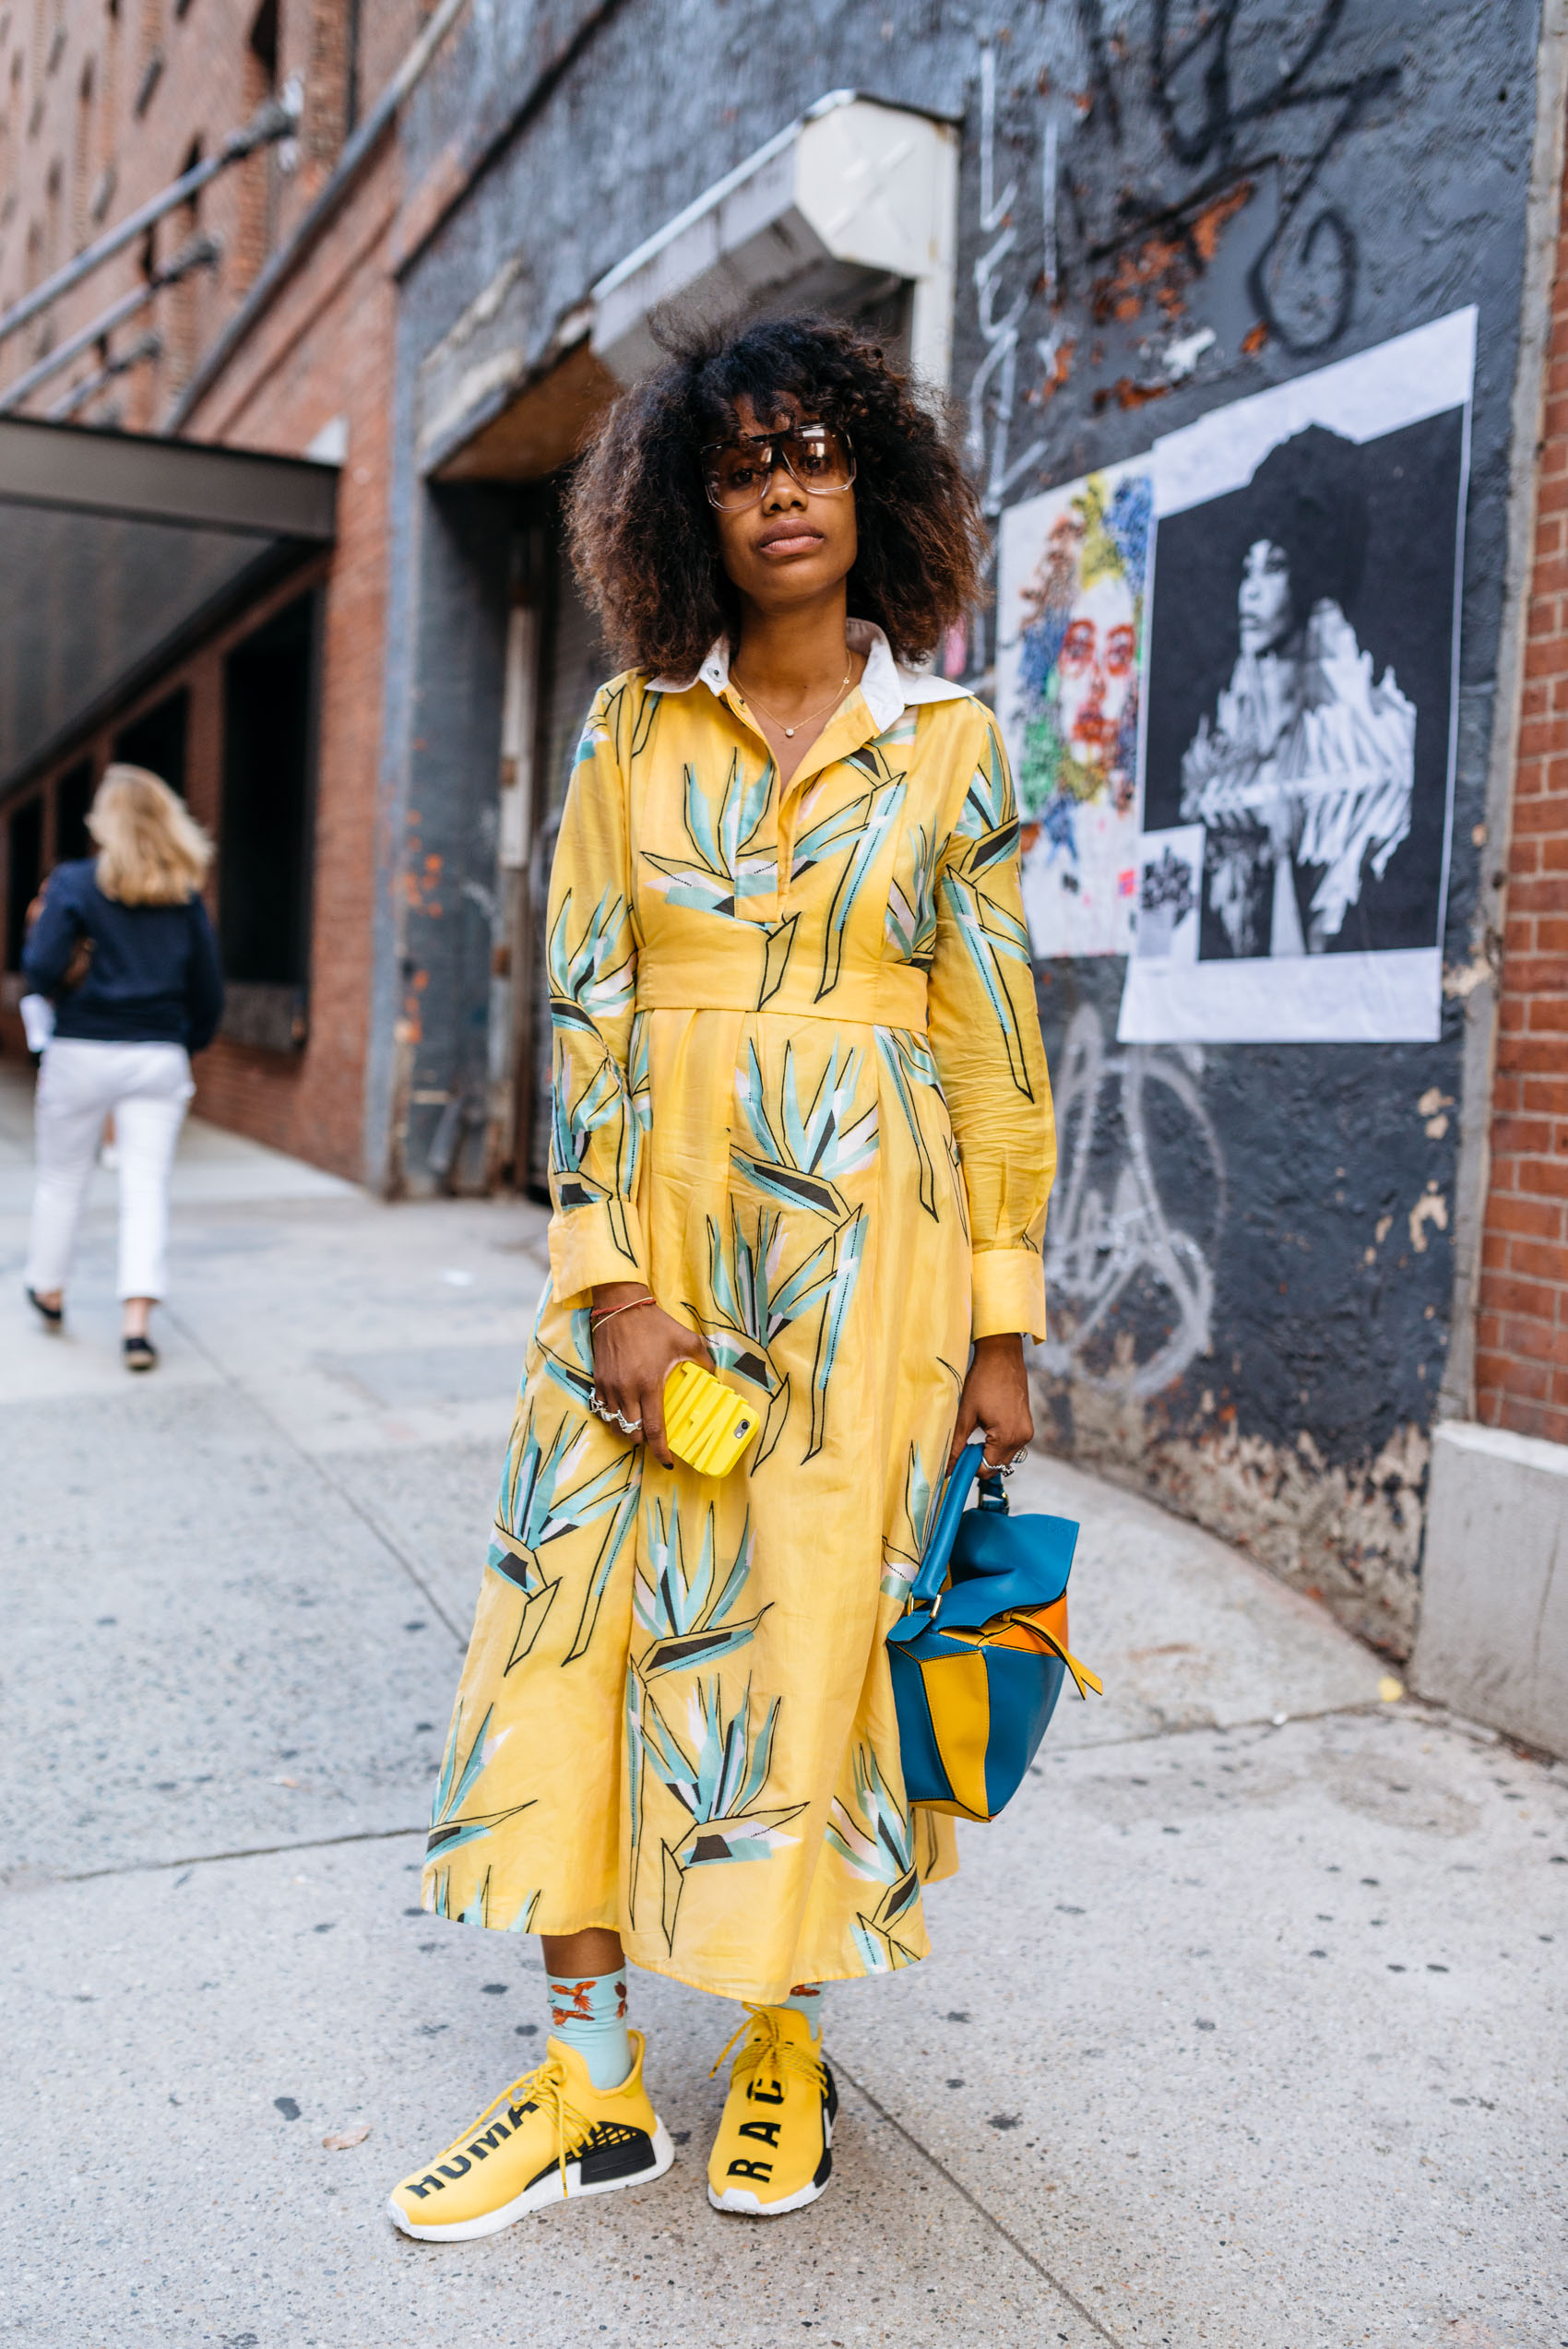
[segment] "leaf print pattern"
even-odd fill
[[[532,1806],[528,1802],[510,1804],[495,1810],[463,1815],[463,1807],[487,1765],[493,1761],[510,1733],[505,1729],[490,1736],[494,1706],[487,1709],[464,1757],[461,1750],[463,1706],[460,1698],[455,1709],[433,1801],[432,1822],[427,1840],[427,1854],[447,1857],[457,1848],[490,1835],[497,1826]]]
[[[923,826],[910,826],[906,837],[912,860],[912,895],[906,894],[896,873],[891,884],[885,924],[886,936],[900,960],[928,969],[934,950],[937,926],[935,883],[939,851],[934,834]]]
[[[910,1442],[903,1499],[903,1524],[899,1529],[899,1538],[884,1537],[884,1572],[880,1586],[882,1596],[906,1600],[926,1548],[935,1489],[925,1472],[917,1442]]]
[[[667,1523],[662,1504],[651,1502],[647,1513],[646,1560],[639,1560],[634,1584],[634,1610],[636,1621],[652,1640],[637,1667],[646,1683],[674,1670],[715,1664],[748,1643],[767,1608],[766,1605],[749,1617],[730,1620],[730,1610],[743,1590],[751,1570],[754,1543],[748,1513],[738,1549],[720,1584],[715,1565],[715,1513],[711,1506],[706,1512],[697,1558],[689,1572],[684,1560],[677,1501],[671,1498]]]
[[[777,895],[777,860],[774,853],[757,846],[755,836],[768,807],[776,772],[770,760],[748,784],[739,751],[732,757],[716,813],[695,767],[684,769],[684,828],[695,853],[693,859],[676,859],[644,850],[644,860],[655,872],[647,886],[665,896],[670,904],[734,919],[748,899]]]
[[[981,886],[982,877],[998,868],[1015,873],[1019,825],[1010,778],[995,731],[989,731],[987,764],[976,768],[953,836],[942,878],[942,894],[1005,1044],[1009,1074],[1016,1089],[1028,1099],[1035,1099],[1025,1032],[1026,1015],[1037,1030],[1028,934],[1020,905],[1016,909]],[[1027,1007],[1027,1014],[1015,999],[1014,986]],[[1016,885],[1010,891],[1016,906]]]
[[[835,1797],[826,1840],[857,1879],[885,1887],[870,1913],[858,1912],[854,1934],[868,1972],[891,1972],[913,1962],[918,1954],[896,1931],[919,1896],[919,1876],[914,1860],[914,1826],[909,1809],[897,1798],[872,1750],[858,1745],[853,1759],[854,1810]]]
[[[636,1513],[642,1454],[631,1446],[618,1449],[608,1464],[574,1486],[568,1481],[600,1441],[597,1434],[568,1418],[556,1430],[546,1448],[540,1443],[530,1414],[509,1454],[497,1509],[496,1534],[486,1562],[491,1570],[517,1585],[523,1595],[523,1608],[505,1673],[529,1655],[550,1612],[560,1581],[545,1574],[538,1554],[554,1541],[608,1517],[609,1521],[595,1563],[567,1663],[580,1655],[590,1641],[608,1576]]]
[[[908,1128],[920,1167],[920,1203],[924,1211],[934,1219],[940,1219],[933,1159],[918,1109],[914,1087],[923,1086],[942,1097],[937,1068],[925,1041],[908,1030],[878,1027],[875,1031],[878,1052]]]
[[[851,1050],[841,1076],[837,1041],[813,1094],[802,1110],[797,1080],[798,1062],[793,1046],[786,1046],[777,1116],[770,1116],[763,1076],[754,1044],[749,1044],[735,1078],[735,1096],[752,1140],[751,1152],[732,1146],[732,1157],[753,1185],[785,1206],[803,1206],[819,1214],[842,1217],[849,1212],[835,1179],[867,1167],[876,1156],[878,1110],[874,1099],[858,1117],[854,1114],[862,1055]]]
[[[687,1745],[683,1746],[651,1698],[642,1695],[634,1674],[628,1690],[628,1738],[640,1750],[638,1814],[642,1809],[641,1767],[653,1774],[687,1814],[692,1825],[673,1842],[663,1841],[663,1897],[660,1921],[667,1950],[672,1952],[680,1902],[687,1872],[695,1867],[765,1860],[797,1839],[783,1832],[807,1805],[760,1806],[758,1800],[766,1785],[781,1699],[771,1700],[756,1730],[752,1729],[750,1680],[737,1707],[726,1716],[719,1679],[699,1682],[687,1697]]]
[[[865,878],[904,800],[907,788],[901,779],[873,794],[855,845],[838,882],[827,917],[821,981],[816,993],[819,1001],[837,985],[841,966],[846,928]]]

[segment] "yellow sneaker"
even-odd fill
[[[631,2032],[634,2063],[626,2081],[611,2092],[594,2088],[582,2055],[554,2035],[548,2040],[545,2062],[511,2083],[452,2144],[397,2186],[388,2202],[388,2216],[406,2235],[426,2240],[460,2240],[491,2235],[552,2201],[606,2193],[659,2178],[674,2161],[673,2143],[648,2099],[643,2082],[644,2035]]]
[[[731,2068],[731,2087],[708,2165],[708,2201],[717,2209],[771,2218],[803,2207],[824,2192],[832,2169],[831,2141],[837,2104],[836,2085],[804,2015],[788,2006],[751,2005],[749,2024],[740,2026],[747,2035]]]

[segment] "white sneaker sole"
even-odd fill
[[[645,2170],[586,2187],[580,2181],[580,2164],[572,2161],[566,2165],[564,2195],[560,2171],[555,2167],[511,2201],[472,2219],[443,2225],[421,2224],[410,2217],[393,2197],[388,2200],[387,2213],[395,2225],[408,2236],[426,2241],[457,2241],[479,2238],[499,2232],[534,2211],[563,2201],[605,2194],[652,2182],[665,2174],[675,2160],[674,2145],[661,2119],[657,2121],[653,2140],[654,2160]]]
[[[832,2171],[820,2184],[812,2181],[791,2196],[766,2202],[741,2188],[729,2188],[721,2195],[715,2192],[711,2183],[707,2186],[707,2200],[715,2210],[763,2218],[781,2216],[806,2206],[825,2193],[832,2181]],[[831,2149],[835,2123],[825,2116],[825,2150]]]

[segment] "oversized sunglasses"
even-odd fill
[[[741,512],[762,503],[776,470],[781,464],[797,484],[813,495],[836,494],[849,490],[856,476],[855,457],[847,433],[830,425],[806,424],[776,433],[746,435],[705,445],[700,452],[704,482],[710,503],[721,512]]]

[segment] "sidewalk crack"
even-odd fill
[[[393,1559],[459,1646],[466,1645],[466,1633],[448,1613],[432,1587],[402,1548],[355,1494],[334,1475],[321,1458],[307,1452],[293,1434],[167,1304],[162,1311],[186,1341],[208,1361],[221,1379],[276,1433],[279,1438],[332,1489]]]
[[[832,2058],[833,2068],[870,2106],[953,2189],[982,2219],[992,2227],[1044,2282],[1082,2318],[1100,2340],[1111,2344],[1111,2349],[1124,2349],[1124,2344],[1070,2288],[1056,2277],[968,2188],[859,2080],[851,2074],[836,2051]]]

